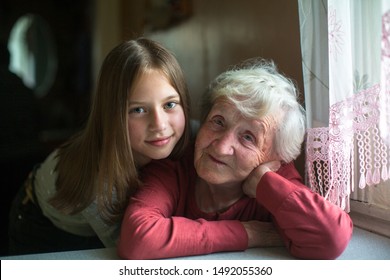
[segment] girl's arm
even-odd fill
[[[120,224],[108,225],[100,216],[96,202],[94,202],[86,208],[81,212],[83,216],[90,226],[94,231],[106,248],[116,247],[118,238],[119,236],[119,232]]]
[[[125,259],[153,259],[205,254],[222,251],[230,251],[245,250],[248,244],[248,240],[245,229],[238,220],[214,221],[207,221],[203,219],[192,219],[185,217],[185,206],[187,197],[188,183],[183,181],[175,172],[173,166],[163,166],[159,164],[157,172],[152,175],[148,173],[148,177],[144,179],[145,183],[131,200],[125,213],[122,225],[118,249],[119,256]],[[181,176],[187,179],[188,176]]]

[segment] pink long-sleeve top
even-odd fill
[[[144,184],[130,201],[123,220],[118,248],[118,253],[121,258],[128,259],[153,259],[195,255],[226,251],[240,251],[248,248],[248,237],[246,231],[240,221],[258,220],[263,221],[273,221],[278,229],[290,254],[298,258],[309,259],[333,259],[338,257],[345,249],[352,235],[353,225],[348,214],[319,195],[313,192],[303,184],[299,174],[292,163],[283,166],[276,172],[268,172],[263,176],[258,185],[256,198],[243,197],[222,213],[204,213],[197,206],[195,199],[195,184],[197,177],[193,164],[193,155],[185,157],[179,161],[164,160],[153,162],[145,168],[143,179]]]

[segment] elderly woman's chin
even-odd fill
[[[234,176],[234,178],[230,172],[228,172],[216,169],[202,168],[198,168],[197,171],[198,176],[209,185],[221,185],[228,186],[226,185],[235,186],[240,186],[244,180],[244,178],[238,178]]]

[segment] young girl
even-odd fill
[[[96,93],[93,97],[92,107],[85,129],[51,154],[43,163],[32,171],[24,186],[19,192],[10,210],[10,254],[19,254],[107,247],[115,247],[123,212],[130,196],[139,185],[138,170],[152,160],[162,159],[167,157],[178,158],[184,149],[190,137],[188,92],[183,73],[175,57],[166,49],[156,42],[145,38],[140,38],[122,43],[113,49],[104,60],[100,74]]]

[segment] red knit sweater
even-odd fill
[[[193,165],[193,158],[192,154],[179,161],[163,160],[153,162],[145,168],[143,178],[144,184],[131,200],[124,216],[118,248],[119,256],[126,259],[153,259],[205,254],[224,251],[235,251],[247,249],[248,239],[246,232],[240,221],[258,220],[263,221],[273,221],[279,230],[290,253],[296,257],[306,259],[333,259],[339,256],[345,249],[351,237],[353,226],[349,215],[303,185],[299,174],[292,163],[284,166],[277,172],[267,172],[262,178],[258,185],[256,199],[244,197],[222,213],[205,213],[199,210],[195,201],[194,188],[197,175]]]

